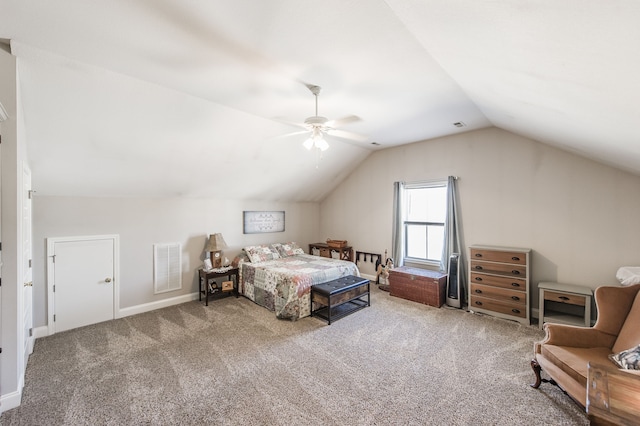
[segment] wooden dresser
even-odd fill
[[[469,248],[469,310],[519,322],[525,324],[530,325],[530,249],[490,246],[474,245]]]

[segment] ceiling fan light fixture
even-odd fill
[[[304,141],[303,145],[308,151],[315,147],[321,151],[326,151],[329,147],[329,145],[323,137],[322,131],[319,128],[315,127],[311,136]]]
[[[314,140],[310,137],[304,141],[303,145],[307,150],[311,150],[313,148],[314,144]]]
[[[329,144],[321,137],[318,139],[316,139],[315,144],[316,147],[322,151],[326,151],[329,147]]]

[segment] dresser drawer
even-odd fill
[[[526,304],[525,306],[519,304],[502,301],[476,296],[472,293],[470,297],[469,309],[477,308],[496,312],[520,318],[526,318],[527,314]]]
[[[504,277],[495,276],[471,272],[471,283],[476,283],[486,285],[488,285],[526,292],[526,285],[527,283],[525,279],[518,278]]]
[[[526,253],[503,251],[498,251],[494,250],[482,249],[470,248],[471,260],[480,260],[525,265],[526,263]]]
[[[544,300],[552,301],[574,305],[581,306],[586,306],[586,297],[584,296],[552,291],[544,290]]]
[[[519,277],[526,277],[526,265],[505,264],[488,262],[484,262],[472,260],[471,263],[471,272],[480,272],[484,273],[501,275]]]
[[[518,305],[520,305],[523,310],[527,304],[526,293],[503,288],[483,285],[471,283],[471,292],[473,296],[487,297],[494,300],[498,300]]]

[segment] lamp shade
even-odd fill
[[[221,233],[216,233],[210,235],[207,246],[206,245],[205,251],[211,252],[220,250],[224,249],[228,247]]]

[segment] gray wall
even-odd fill
[[[382,253],[386,249],[391,250],[392,202],[392,183],[401,179],[407,182],[458,176],[464,245],[483,244],[532,248],[533,309],[538,306],[537,281],[554,281],[581,284],[594,288],[603,285],[618,285],[615,275],[619,266],[640,265],[640,177],[496,128],[491,128],[380,151],[369,157],[329,196],[320,204],[321,234],[348,240],[359,250]]]
[[[244,246],[265,243],[296,241],[304,248],[318,237],[319,225],[318,214],[320,206],[316,203],[297,203],[177,198],[154,198],[146,199],[124,198],[88,198],[36,196],[33,203],[34,219],[34,326],[43,326],[47,324],[46,238],[94,235],[118,234],[120,242],[120,309],[126,308],[197,292],[196,271],[203,263],[206,234],[221,232],[229,247],[223,254],[231,260]],[[153,243],[182,243],[183,273],[183,289],[155,295],[153,291]],[[243,234],[243,210],[285,210],[285,233]]]

